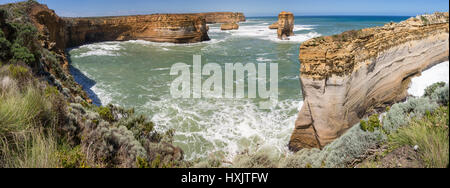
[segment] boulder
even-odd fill
[[[239,25],[235,22],[231,22],[233,23],[225,23],[221,25],[221,30],[237,30],[239,29]]]
[[[273,23],[273,24],[269,26],[269,29],[278,29],[278,22],[277,22]]]

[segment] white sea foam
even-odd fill
[[[122,48],[120,42],[104,42],[100,43],[97,43],[84,45],[77,48],[71,50],[82,51],[87,51],[74,56],[76,58],[86,57],[91,56],[119,56],[120,54],[119,52]]]
[[[294,25],[294,29],[293,30],[294,32],[299,31],[309,30],[313,30],[314,28],[314,26],[312,25]]]
[[[419,97],[424,95],[424,90],[429,86],[437,82],[444,82],[449,83],[449,62],[447,61],[442,63],[441,63],[423,72],[422,75],[417,77],[413,78],[409,89],[408,91],[410,95],[414,96]]]
[[[241,26],[238,30],[224,31],[222,32],[226,32],[230,34],[235,37],[244,37],[255,38],[264,40],[268,40],[281,43],[292,42],[298,43],[299,42],[303,42],[312,38],[322,36],[316,32],[312,31],[308,33],[304,34],[296,34],[293,36],[289,37],[289,40],[282,40],[278,39],[276,30],[272,30],[267,27],[268,26],[260,25],[253,25],[251,26]],[[304,27],[303,28],[299,28],[297,29],[298,31],[303,30],[308,30],[311,28]]]
[[[111,92],[106,89],[103,84],[95,84],[91,89],[98,97],[102,105],[107,105],[111,103],[112,101],[112,97],[113,93],[118,93],[116,92]]]
[[[288,151],[287,144],[293,129],[297,113],[302,106],[304,102],[291,100],[280,101],[278,105],[269,111],[263,111],[259,110],[257,104],[249,101],[231,100],[206,100],[190,101],[191,105],[187,105],[179,100],[166,99],[162,101],[152,101],[147,104],[149,108],[160,108],[159,112],[151,120],[162,127],[168,127],[175,128],[176,132],[176,136],[185,138],[174,141],[184,146],[185,151],[191,155],[186,156],[188,160],[199,158],[204,158],[222,151],[227,159],[231,160],[235,155],[244,150],[255,150],[260,148],[265,145],[269,145],[276,149],[274,152],[283,153]]]
[[[267,59],[262,57],[260,57],[256,59],[258,60],[256,61],[261,62],[271,62],[272,60],[271,59]]]

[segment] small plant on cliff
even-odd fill
[[[422,16],[420,17],[422,22],[426,25],[428,25],[429,21],[425,16]]]
[[[106,121],[110,122],[114,121],[114,118],[112,113],[110,109],[111,108],[105,107],[98,107],[97,111],[102,119]]]
[[[381,129],[382,127],[382,125],[378,117],[380,116],[377,114],[373,114],[375,115],[370,116],[368,121],[361,120],[360,125],[361,129],[364,131],[374,132],[377,129]]]

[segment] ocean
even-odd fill
[[[68,50],[71,63],[71,71],[76,81],[80,83],[97,105],[115,104],[128,108],[134,108],[137,112],[147,115],[156,124],[158,131],[175,130],[174,144],[184,150],[186,160],[193,160],[215,156],[231,160],[237,153],[250,152],[261,149],[269,149],[280,155],[289,151],[287,147],[303,99],[300,87],[299,74],[300,63],[298,59],[300,43],[312,38],[336,34],[346,31],[384,25],[389,22],[400,22],[409,17],[375,16],[311,16],[295,18],[294,36],[288,41],[277,40],[276,30],[269,30],[268,26],[277,21],[276,17],[247,18],[246,22],[240,24],[239,30],[231,31],[220,31],[220,24],[212,24],[209,31],[210,41],[193,44],[181,44],[157,43],[144,41],[104,42],[85,45]],[[203,63],[216,63],[223,66],[227,63],[278,63],[279,96],[278,104],[270,109],[260,109],[258,105],[261,99],[177,99],[172,97],[170,91],[171,82],[178,76],[170,76],[171,65],[182,63],[192,65],[193,55],[201,55]]]

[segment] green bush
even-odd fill
[[[440,82],[436,83],[430,86],[425,89],[425,93],[424,96],[427,97],[431,97],[432,95],[436,90],[436,89],[444,87],[447,84],[444,82]]]
[[[12,62],[17,63],[22,62],[28,64],[26,65],[31,65],[35,60],[35,58],[33,54],[27,48],[20,45],[16,43],[14,43],[11,48],[11,51],[13,55]]]
[[[82,151],[80,146],[77,146],[73,148],[70,148],[70,146],[65,146],[65,148],[57,152],[57,156],[59,160],[60,166],[60,167],[65,168],[90,168],[87,164],[87,160],[85,155]]]
[[[102,119],[109,122],[113,122],[115,120],[111,111],[110,108],[106,107],[98,107],[97,111]]]

